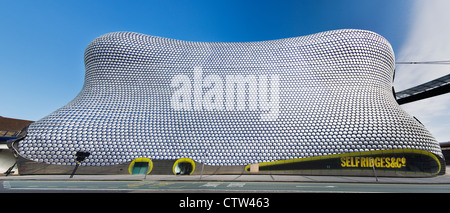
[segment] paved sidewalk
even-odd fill
[[[164,175],[84,175],[74,175],[72,179],[69,175],[18,175],[0,176],[0,181],[5,180],[50,180],[85,181],[212,181],[234,181],[238,182],[242,181],[247,182],[320,182],[324,183],[327,182],[331,183],[335,182],[348,183],[386,183],[409,184],[450,184],[450,173],[436,177],[426,178],[380,177],[364,177],[342,176],[310,176],[288,175],[208,175],[196,175],[186,176]]]

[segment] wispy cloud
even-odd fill
[[[447,9],[450,9],[450,1],[446,0],[416,0],[412,14],[410,30],[403,47],[397,55],[397,61],[427,61],[450,60],[450,14]],[[424,100],[402,105],[403,109],[420,120],[440,142],[446,141],[450,141],[450,94],[444,94],[444,95]],[[397,65],[396,79],[394,83],[397,92],[426,82],[448,74],[450,73],[450,65],[431,65]]]

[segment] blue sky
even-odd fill
[[[351,28],[370,30],[380,34],[389,40],[398,56],[403,60],[428,59],[413,55],[417,50],[405,48],[408,43],[415,42],[412,33],[421,31],[421,27],[415,24],[424,18],[418,19],[418,15],[424,12],[417,6],[426,1],[398,0],[310,0],[246,1],[240,0],[218,1],[213,0],[197,1],[134,1],[95,0],[59,1],[54,0],[28,1],[13,1],[5,0],[0,2],[0,74],[2,78],[1,93],[0,116],[31,120],[37,120],[47,115],[72,100],[82,88],[84,80],[84,51],[89,42],[102,34],[118,31],[131,31],[151,35],[190,41],[217,42],[241,42],[277,39],[300,36],[336,29]],[[405,66],[398,68],[398,74],[406,80],[397,84],[402,90],[419,83],[408,70],[413,68]],[[437,139],[441,141],[450,141],[450,134],[443,130],[439,130]],[[445,70],[426,77],[417,75],[422,81],[429,80],[449,72]],[[415,112],[424,111],[412,103],[408,106],[410,111]],[[437,125],[435,118],[424,116],[427,123]],[[449,5],[443,1],[435,3],[432,7],[442,8],[441,4]],[[414,68],[416,73],[424,73],[420,69]],[[450,123],[439,124],[439,128]],[[445,55],[438,55],[431,60]],[[445,114],[446,110],[438,109]],[[429,24],[421,23],[423,27]]]

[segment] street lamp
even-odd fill
[[[76,165],[70,177],[71,178],[73,177],[75,173],[78,168],[78,167],[81,163],[83,161],[88,157],[89,157],[90,153],[89,152],[85,152],[77,151],[76,156],[75,154],[76,158]]]

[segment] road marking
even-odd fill
[[[228,184],[227,188],[228,187],[244,187],[245,183],[232,183]]]
[[[208,183],[201,186],[202,187],[216,187],[220,185],[222,183]]]
[[[3,184],[3,188],[10,189],[11,187],[10,183],[8,182],[10,181],[4,181]]]
[[[336,188],[336,186],[297,186],[295,187],[302,188]]]

